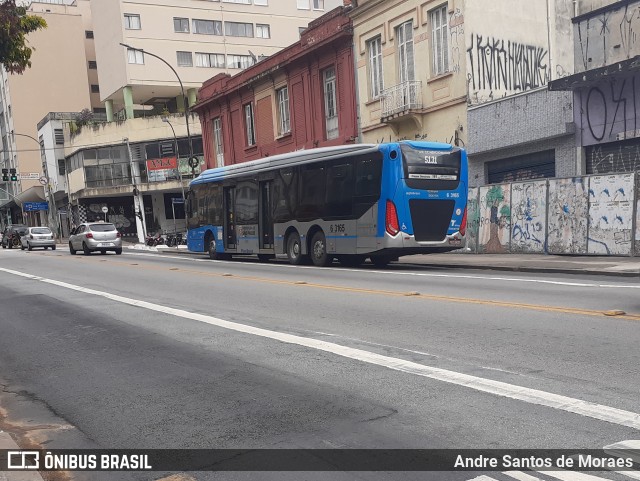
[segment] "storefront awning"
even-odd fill
[[[45,202],[44,186],[34,186],[16,195],[16,202],[20,205],[26,202]]]
[[[633,58],[603,67],[589,70],[552,81],[548,84],[549,90],[556,91],[573,90],[592,85],[602,79],[618,74],[640,71],[640,55]]]

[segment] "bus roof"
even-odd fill
[[[274,169],[314,162],[323,159],[339,158],[357,154],[364,154],[378,151],[381,144],[355,144],[347,145],[300,150],[292,152],[227,166],[209,169],[201,173],[198,177],[191,181],[190,185],[202,184],[245,175],[267,171]],[[406,143],[417,149],[433,149],[444,150],[453,148],[450,144],[420,141],[403,141],[394,144]]]

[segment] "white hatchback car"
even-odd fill
[[[21,250],[27,249],[30,251],[34,248],[39,247],[43,247],[45,250],[49,248],[56,250],[56,242],[53,233],[48,227],[41,226],[39,227],[29,227],[27,231],[21,236]]]
[[[101,221],[81,224],[72,231],[69,240],[69,249],[71,254],[75,255],[77,251],[82,250],[85,255],[89,255],[96,250],[103,254],[107,251],[113,251],[118,255],[122,253],[122,242],[121,233],[118,232],[114,224]]]

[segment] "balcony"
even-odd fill
[[[382,91],[381,96],[381,121],[384,123],[390,122],[422,108],[421,81],[411,80],[413,81],[407,81]]]

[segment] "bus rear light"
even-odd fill
[[[394,204],[391,200],[387,200],[386,207],[386,217],[385,222],[386,230],[392,237],[398,234],[400,230],[399,227],[399,223],[396,208]]]
[[[459,231],[462,236],[464,236],[466,232],[467,222],[467,208],[465,207]]]

